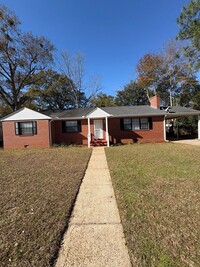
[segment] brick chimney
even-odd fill
[[[151,107],[156,109],[160,109],[160,97],[157,93],[156,95],[150,98],[150,105]]]

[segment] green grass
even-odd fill
[[[58,149],[28,150],[0,151],[0,250],[0,266],[13,267],[41,267],[52,266],[54,260],[57,255],[63,234],[67,226],[73,204],[86,168],[90,156],[91,150],[80,148],[56,148]]]
[[[106,149],[106,153],[117,200],[131,259],[133,266],[145,266],[168,267],[179,266],[183,267],[190,266],[199,266],[200,260],[200,147],[186,145],[166,144],[139,144],[137,145],[128,145]]]

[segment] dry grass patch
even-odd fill
[[[133,266],[156,266],[160,267],[185,266],[199,266],[200,260],[200,147],[196,147],[187,145],[163,144],[147,144],[143,145],[137,144],[106,149],[106,153],[122,221],[129,250]]]
[[[4,151],[0,151],[0,241],[0,266],[8,266],[17,267],[21,266],[26,267],[31,266],[36,267],[51,266],[58,251],[61,239],[68,222],[71,210],[88,162],[92,150],[81,148],[57,148],[59,149],[36,150]]]

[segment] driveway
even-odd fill
[[[183,140],[180,140],[172,141],[172,143],[181,144],[186,144],[191,145],[200,146],[200,140],[198,139],[187,139]]]

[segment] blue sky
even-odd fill
[[[132,79],[136,78],[136,73],[135,68],[140,58],[145,54],[149,52],[159,52],[165,43],[176,36],[179,28],[176,22],[177,18],[181,12],[181,8],[189,2],[188,0],[85,0],[19,0],[15,1],[11,0],[0,1],[15,12],[22,22],[22,30],[26,31],[30,31],[38,35],[43,35],[49,39],[56,46],[58,55],[62,51],[66,50],[72,52],[81,52],[85,57],[87,73],[91,75],[98,75],[101,79],[103,87],[102,91],[111,94],[115,94],[116,90],[120,89]]]

